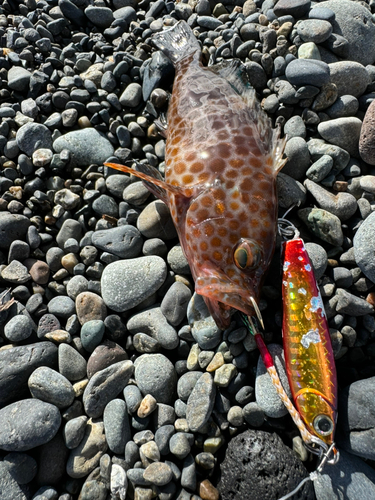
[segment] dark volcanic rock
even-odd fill
[[[255,499],[274,500],[292,491],[304,477],[308,475],[307,471],[292,450],[284,445],[281,439],[278,435],[260,431],[249,430],[231,439],[229,443],[225,458],[221,465],[221,477],[218,486],[222,500],[251,500]],[[312,483],[308,481],[293,498],[302,500],[312,500],[314,496]]]

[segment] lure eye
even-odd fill
[[[333,432],[334,428],[334,424],[330,417],[326,415],[318,415],[314,420],[313,425],[316,432],[322,436],[327,436],[331,434]]]
[[[238,268],[242,270],[249,269],[253,269],[259,264],[261,257],[261,251],[257,243],[251,240],[242,240],[235,249],[234,254],[234,260],[235,264]]]

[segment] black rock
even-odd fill
[[[173,75],[174,69],[172,62],[160,51],[154,52],[151,58],[145,62],[144,66],[143,83],[142,88],[143,100],[147,101],[152,91],[156,88],[162,86],[163,81],[168,77]]]
[[[281,439],[277,434],[260,431],[247,430],[233,438],[229,443],[225,457],[220,467],[221,477],[217,487],[221,494],[222,500],[250,500],[254,499],[273,500],[291,492],[303,478],[307,477],[308,473],[293,451],[284,445]],[[302,500],[312,500],[314,496],[312,483],[308,481],[293,498]]]
[[[16,240],[23,240],[30,225],[30,222],[28,218],[22,215],[14,214],[7,212],[0,212],[0,248],[9,248],[12,242]]]

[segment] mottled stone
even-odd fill
[[[210,373],[205,373],[197,381],[191,393],[187,402],[186,417],[190,430],[194,432],[198,431],[202,426],[206,424],[211,415],[215,400],[216,392],[216,388],[214,384],[213,378]]]

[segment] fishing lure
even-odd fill
[[[283,308],[283,343],[287,375],[295,406],[309,431],[319,440],[329,447],[333,444],[337,415],[337,385],[335,365],[328,325],[322,300],[315,278],[311,263],[302,239],[295,238],[283,243],[283,275],[282,286]]]

